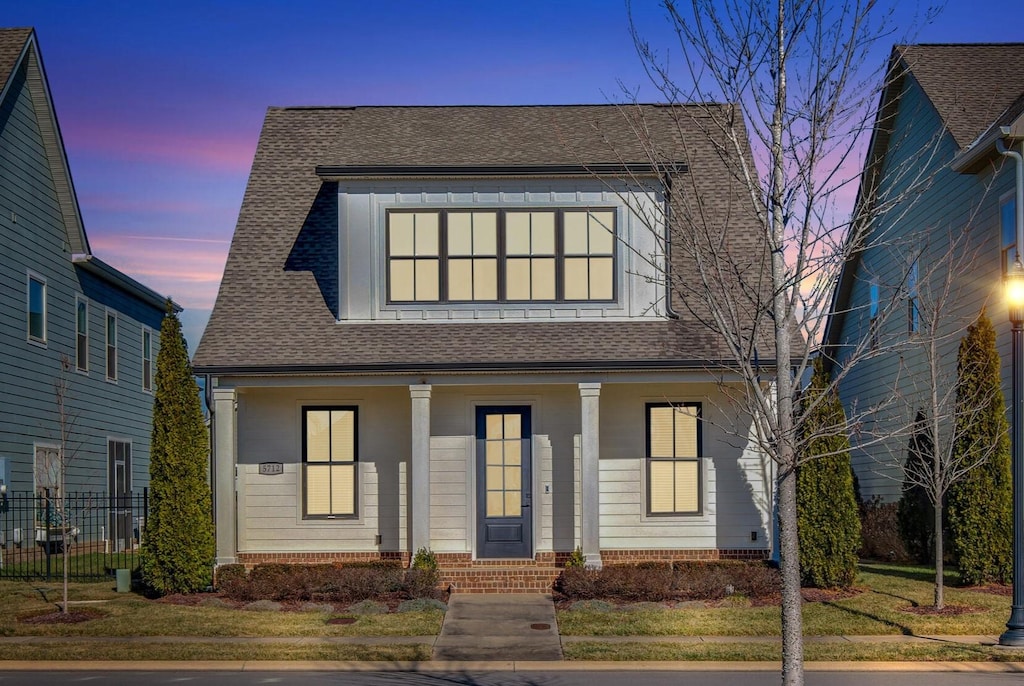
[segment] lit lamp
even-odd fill
[[[1011,615],[1006,625],[1008,629],[998,638],[1001,646],[1024,646],[1024,502],[1024,401],[1024,265],[1018,252],[1013,264],[1008,270],[1005,279],[1005,293],[1012,330],[1012,402],[1011,425],[1013,500],[1013,589]]]

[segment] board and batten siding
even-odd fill
[[[863,498],[899,499],[908,444],[907,435],[875,442],[874,438],[905,430],[921,407],[927,407],[927,369],[920,340],[908,334],[907,274],[914,254],[918,254],[923,307],[928,308],[929,293],[937,294],[949,276],[953,287],[941,307],[941,393],[950,390],[955,382],[958,342],[984,306],[996,329],[1000,356],[1009,360],[1010,332],[1002,290],[999,202],[1013,187],[1013,170],[1009,163],[975,176],[953,172],[948,165],[959,150],[918,83],[910,76],[905,80],[893,126],[892,141],[882,165],[880,188],[881,197],[895,198],[906,191],[910,177],[921,179],[923,184],[877,221],[876,233],[861,256],[841,332],[838,365],[848,370],[838,390],[848,414],[862,429],[852,437],[852,458]],[[882,318],[877,355],[850,363],[850,350],[870,335],[870,282],[879,283]],[[958,252],[962,260],[951,273],[946,263],[952,239],[959,241]],[[1003,391],[1009,399],[1009,364],[1003,364]]]
[[[68,462],[67,491],[106,491],[108,487],[107,439],[111,438],[132,443],[132,485],[136,491],[147,485],[152,412],[152,393],[142,390],[142,326],[152,328],[154,369],[163,312],[73,265],[70,244],[40,131],[39,120],[27,85],[24,65],[12,78],[9,92],[0,106],[0,208],[0,307],[0,457],[7,460],[11,478],[10,491],[27,492],[33,490],[34,445],[59,442],[59,424],[54,384],[61,374],[62,358],[69,359],[67,406],[75,427],[68,445],[74,452]],[[46,282],[46,341],[43,346],[27,340],[27,277],[30,272]],[[119,320],[118,379],[115,384],[105,381],[104,319],[106,310],[116,312]],[[85,373],[75,370],[76,330],[76,296],[86,299],[89,306],[89,369]]]

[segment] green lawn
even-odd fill
[[[856,587],[863,592],[852,598],[804,605],[804,631],[806,635],[883,635],[888,634],[929,635],[933,634],[996,635],[1004,631],[1010,608],[1010,597],[946,586],[946,604],[968,606],[976,611],[956,616],[919,615],[904,611],[910,607],[931,605],[933,572],[927,568],[881,564],[862,564]],[[741,635],[756,636],[778,636],[781,632],[778,606],[751,607],[749,603],[733,601],[719,607],[605,612],[586,610],[558,611],[559,630],[564,635],[592,636],[671,635],[694,636],[700,635],[717,636]],[[952,574],[948,581],[956,581]]]

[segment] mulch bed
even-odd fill
[[[995,595],[1008,597],[1012,596],[1013,589],[1012,585],[996,584],[985,585],[965,587],[960,590],[966,590]]]
[[[65,614],[59,610],[40,614],[35,614],[28,616],[19,618],[19,622],[24,624],[41,625],[64,624],[77,624],[106,616],[106,613],[98,610],[87,608],[74,608]]]
[[[833,589],[801,588],[801,594],[804,602],[831,602],[856,597],[862,594],[864,590],[855,588],[843,589]]]

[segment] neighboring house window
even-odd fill
[[[152,391],[152,330],[147,327],[143,327],[142,332],[142,386],[144,391]]]
[[[47,335],[47,310],[46,303],[47,287],[45,279],[29,273],[27,291],[27,332],[29,340],[45,344]]]
[[[76,369],[81,372],[88,372],[88,349],[89,345],[88,330],[88,301],[81,296],[76,296]]]
[[[647,446],[648,514],[656,515],[701,514],[701,406],[697,403],[667,404],[652,404],[646,405]]]
[[[579,209],[491,210],[388,211],[387,219],[388,303],[436,302],[491,302],[612,301],[615,296],[615,210]]]
[[[1016,220],[1015,199],[1012,195],[1000,203],[1001,245],[1003,258],[1002,262],[1004,274],[1012,266],[1016,258]]]
[[[869,286],[870,294],[870,304],[869,308],[870,318],[870,344],[872,349],[878,348],[879,343],[880,334],[879,330],[880,324],[879,318],[880,302],[880,294],[879,285],[876,281],[872,281]]]
[[[304,513],[306,517],[356,517],[357,461],[357,407],[308,407],[303,409]]]
[[[117,318],[116,314],[108,311],[106,315],[106,378],[111,381],[117,381],[117,337],[118,333]]]
[[[60,451],[58,447],[50,446],[36,445],[34,449],[34,462],[33,466],[35,489],[36,496],[45,499],[52,501],[60,498],[60,475],[61,468]]]
[[[920,322],[920,306],[919,283],[918,284],[919,274],[918,262],[916,259],[910,267],[908,275],[908,332],[912,334],[919,332]]]

